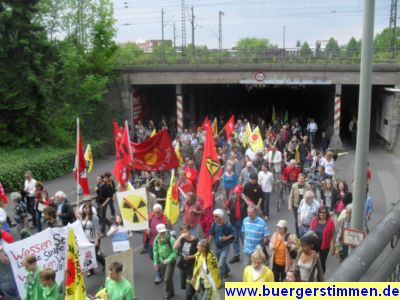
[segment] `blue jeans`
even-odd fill
[[[234,240],[233,244],[234,256],[239,256],[240,254],[240,242],[241,240],[243,245],[243,236],[241,232],[242,224],[243,223],[242,220],[237,220],[232,223],[231,223],[234,233]]]
[[[230,246],[231,245],[228,245],[220,249],[217,248],[216,251],[216,255],[218,260],[219,268],[219,272],[221,277],[226,274],[229,273],[230,270],[226,262],[229,254]]]
[[[310,230],[310,226],[306,226],[300,225],[299,228],[299,237],[301,238]]]
[[[36,217],[35,220],[36,218],[37,231],[40,232],[42,231],[42,212],[36,209],[35,210]]]

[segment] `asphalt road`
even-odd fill
[[[374,211],[370,227],[371,230],[386,213],[390,208],[392,202],[397,202],[399,193],[400,163],[400,159],[389,153],[376,147],[376,149],[370,151],[370,162],[373,172],[373,177],[370,190],[374,201]],[[162,299],[164,294],[163,289],[163,284],[159,285],[154,285],[153,280],[155,274],[151,260],[147,254],[139,254],[142,244],[142,235],[136,232],[131,239],[131,247],[134,248],[134,271],[136,295],[138,299]],[[67,195],[71,202],[76,201],[76,185],[72,173],[57,179],[45,182],[45,186],[51,195],[60,190],[64,191]],[[279,219],[286,219],[289,223],[289,231],[294,233],[294,221],[292,213],[287,210],[287,200],[279,213],[276,210],[276,193],[273,193],[270,206],[271,213],[269,223],[270,231],[275,231],[275,225]],[[351,182],[354,171],[354,152],[348,154],[340,157],[337,162],[337,177]],[[94,188],[96,176],[107,171],[112,171],[114,162],[114,157],[110,157],[106,159],[95,161],[94,170],[89,175],[90,186]],[[86,279],[87,291],[92,294],[101,288],[104,283],[105,275],[99,267],[95,275]],[[242,262],[230,265],[231,271],[230,276],[225,280],[230,281],[241,281],[243,268]],[[110,239],[106,237],[102,239],[101,250],[105,255],[109,255],[113,253]],[[176,271],[174,275],[175,289],[175,299],[184,299],[185,291],[179,289],[178,282],[179,275]],[[327,276],[331,273],[338,264],[338,260],[334,257],[329,257],[327,263]],[[7,205],[7,210],[12,216],[12,205]],[[178,223],[174,226],[178,229]],[[231,249],[230,257],[233,250]],[[222,296],[222,288],[220,292]]]

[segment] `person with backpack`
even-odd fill
[[[222,209],[215,209],[213,213],[214,217],[214,221],[211,226],[209,240],[210,245],[213,240],[216,248],[216,254],[218,261],[220,277],[225,278],[229,275],[230,270],[227,264],[227,260],[229,253],[230,248],[230,244],[234,242],[234,234],[232,226],[229,224],[224,223],[224,213]]]
[[[173,247],[175,240],[170,234],[167,230],[165,224],[160,223],[156,227],[158,233],[154,240],[153,249],[154,268],[158,271],[159,269],[163,275],[165,283],[165,294],[164,299],[169,299],[175,296],[174,290],[173,277],[175,266],[176,259],[177,255],[177,250]]]
[[[299,244],[298,240],[295,235],[288,233],[288,225],[286,220],[279,220],[277,224],[276,223],[277,229],[273,234],[271,238],[269,246],[271,251],[270,262],[274,276],[276,282],[283,282],[286,277],[286,273],[290,268],[293,264],[293,260],[297,257],[297,252]]]

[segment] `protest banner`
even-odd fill
[[[24,285],[26,278],[26,271],[23,266],[22,262],[24,257],[31,254],[36,256],[38,267],[42,269],[50,268],[56,271],[56,280],[61,283],[65,277],[65,260],[67,249],[67,240],[68,226],[57,228],[49,228],[26,239],[9,244],[4,244],[4,250],[8,257],[13,271],[14,277],[20,296],[23,297],[24,291]],[[74,230],[76,241],[78,245],[79,255],[79,261],[84,271],[97,267],[95,251],[95,246],[89,242],[83,231],[80,221],[76,221],[69,226]]]
[[[148,228],[148,220],[147,197],[145,188],[141,188],[133,191],[120,192],[116,193],[119,205],[121,215],[124,222],[124,226],[126,230],[136,231],[140,231]]]
[[[127,231],[118,231],[120,232],[116,232],[111,235],[113,251],[116,252],[121,252],[130,249],[129,236]]]

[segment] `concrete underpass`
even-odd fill
[[[233,114],[238,118],[247,118],[256,123],[259,116],[267,122],[271,122],[273,106],[278,114],[284,114],[287,110],[290,118],[302,118],[305,124],[307,117],[313,117],[319,125],[318,138],[323,130],[332,133],[333,127],[335,85],[280,85],[212,84],[189,84],[181,86],[183,99],[184,121],[184,127],[196,129],[207,114],[211,119],[215,116],[224,116],[220,122],[224,122]],[[144,104],[144,119],[158,121],[163,118],[167,120],[176,120],[176,85],[141,85],[132,87],[134,91],[140,94]],[[359,90],[358,85],[341,85],[341,138],[346,143],[350,143],[351,137],[348,127],[352,117],[357,115]],[[372,139],[376,130],[377,115],[383,95],[394,97],[383,90],[385,86],[374,86],[372,95],[371,134]]]

